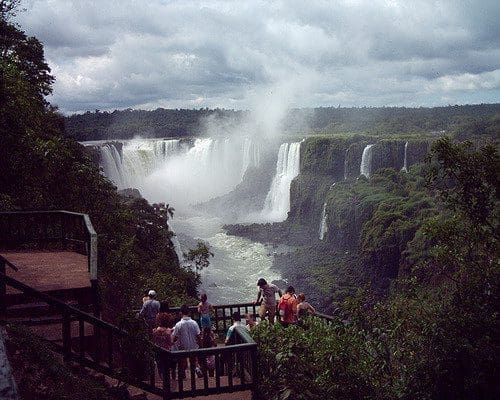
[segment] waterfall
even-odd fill
[[[284,143],[279,147],[278,158],[276,165],[276,173],[274,177],[269,191],[266,197],[262,215],[264,219],[273,222],[284,221],[287,217],[288,212],[290,209],[290,187],[291,181],[300,173],[300,142]]]
[[[259,167],[260,163],[260,155],[259,148],[253,144],[251,140],[245,137],[243,145],[243,159],[241,173],[241,179],[249,167]]]
[[[408,172],[407,165],[407,156],[408,140],[405,144],[404,149],[404,161],[403,166],[401,170],[401,171],[406,172]]]
[[[119,188],[123,188],[124,183],[124,179],[122,167],[122,159],[117,149],[114,144],[109,143],[99,147],[101,159],[101,166],[105,175]]]
[[[325,202],[323,206],[321,217],[321,220],[319,230],[319,238],[320,240],[324,240],[325,234],[327,233],[328,229],[327,222],[327,218],[328,214],[326,213],[326,209],[327,203]]]
[[[362,156],[360,168],[360,175],[365,175],[368,179],[370,176],[371,170],[372,152],[372,148],[373,144],[370,144],[365,147],[363,151]]]
[[[258,167],[260,163],[260,148],[250,138],[233,137],[227,138],[220,137],[216,138],[197,138],[191,145],[183,144],[180,140],[168,139],[135,139],[122,141],[122,157],[118,152],[115,143],[84,143],[84,145],[97,146],[101,154],[101,166],[105,175],[120,189],[129,187],[136,188],[151,201],[175,204],[176,208],[202,202],[229,192],[241,181],[247,169],[253,167]]]
[[[344,159],[344,180],[347,180],[348,178],[348,156],[347,158],[349,147],[347,150],[346,148]]]
[[[170,239],[174,247],[175,252],[178,258],[179,263],[182,267],[184,261],[184,257],[181,249],[181,245],[179,240],[176,234],[174,233],[171,237]]]

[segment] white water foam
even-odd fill
[[[362,156],[360,167],[360,175],[363,175],[369,178],[371,173],[372,151],[372,148],[373,144],[370,144],[365,147],[363,151]]]
[[[284,143],[279,147],[278,158],[276,166],[276,173],[274,177],[269,191],[266,197],[264,208],[262,214],[264,220],[272,222],[277,222],[285,220],[290,209],[290,187],[291,181],[300,173],[300,142]]]
[[[327,218],[328,214],[326,213],[326,209],[327,203],[325,202],[323,206],[321,217],[320,225],[319,230],[319,239],[324,241],[325,235],[328,231]]]
[[[405,144],[404,149],[404,159],[403,168],[402,166],[401,171],[406,172],[408,172],[407,160],[407,156],[408,140]]]

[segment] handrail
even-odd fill
[[[127,332],[117,327],[94,316],[70,305],[58,299],[43,292],[37,290],[1,272],[0,273],[0,281],[5,281],[5,283],[14,288],[19,290],[28,295],[40,299],[56,309],[74,314],[79,316],[86,322],[91,323],[102,328],[113,330],[114,333],[128,335]],[[6,261],[5,258],[0,255],[0,261]]]
[[[6,259],[0,255],[0,257],[1,261],[2,261],[12,269],[15,271],[19,271],[19,270],[16,266]]]
[[[251,390],[255,394],[257,379],[257,345],[243,329],[234,328],[233,334],[239,343],[230,346],[177,351],[168,351],[152,344],[151,348],[157,359],[163,361],[163,379],[157,387],[152,358],[148,363],[147,369],[141,368],[141,372],[149,370],[150,374],[148,381],[139,376],[124,376],[122,369],[127,367],[127,356],[131,353],[126,343],[133,338],[128,332],[65,303],[47,294],[30,287],[0,271],[0,287],[8,285],[46,303],[62,315],[61,325],[62,345],[53,344],[55,350],[61,353],[65,361],[71,360],[102,373],[117,378],[151,393],[162,396],[166,399],[180,398],[244,390]],[[195,363],[190,361],[190,382],[177,381],[177,385],[173,385],[170,379],[172,371],[176,372],[178,378],[181,373],[181,360],[188,358],[192,360],[197,359],[202,366],[209,356],[215,356],[216,366],[213,379],[209,379],[209,372],[204,368],[202,382],[196,378]],[[91,335],[86,334],[87,327],[92,329]],[[0,255],[0,261],[5,260]],[[0,298],[4,305],[4,298]],[[140,360],[144,359],[143,353]]]
[[[45,243],[60,243],[64,247],[71,245],[85,246],[83,253],[88,256],[88,269],[90,273],[90,278],[93,282],[97,280],[97,235],[87,214],[85,214],[62,210],[44,210],[40,211],[4,211],[0,212],[0,242],[3,249],[15,249],[35,243],[45,245]]]

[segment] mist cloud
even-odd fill
[[[33,0],[25,3],[27,11],[17,16],[21,27],[44,42],[48,61],[57,80],[52,100],[65,112],[99,109],[172,107],[177,108],[221,107],[230,108],[265,108],[269,98],[277,97],[294,106],[328,106],[440,105],[452,103],[498,102],[500,91],[499,73],[500,69],[500,6],[498,1],[353,1],[210,1],[105,1]]]

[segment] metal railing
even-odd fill
[[[67,249],[84,254],[88,256],[88,268],[92,282],[97,280],[97,235],[87,214],[83,214],[60,210],[54,211],[26,211],[0,212],[0,249],[7,250],[38,249]]]

